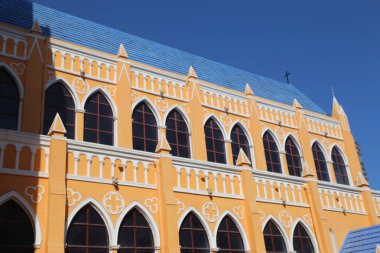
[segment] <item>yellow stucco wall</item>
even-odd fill
[[[39,226],[35,225],[36,233],[40,234],[41,240],[34,252],[63,252],[66,229],[70,220],[80,207],[87,203],[94,205],[106,222],[110,235],[111,252],[117,252],[117,225],[129,209],[136,205],[149,219],[156,238],[157,252],[179,252],[178,232],[181,219],[190,211],[195,212],[203,222],[209,234],[210,246],[216,251],[216,232],[219,221],[226,215],[232,216],[241,230],[247,252],[266,252],[262,232],[267,221],[273,218],[284,235],[291,252],[293,229],[298,222],[303,222],[319,252],[334,252],[334,243],[340,248],[348,231],[379,223],[379,208],[380,194],[369,189],[357,179],[361,172],[360,164],[346,115],[338,102],[334,100],[332,116],[321,115],[305,110],[296,103],[291,107],[250,94],[249,89],[244,93],[226,89],[197,79],[194,75],[184,76],[151,67],[131,60],[124,54],[110,55],[42,36],[39,32],[23,30],[1,23],[0,30],[7,29],[9,38],[18,38],[25,43],[25,48],[8,39],[0,41],[0,67],[6,68],[18,82],[23,93],[19,132],[0,131],[1,168],[0,201],[4,195],[19,200],[21,206],[34,210]],[[132,150],[132,130],[131,117],[134,106],[144,99],[156,114],[160,132],[165,133],[165,117],[173,107],[179,109],[188,122],[191,135],[191,159],[174,158],[163,149],[154,154]],[[76,103],[76,140],[68,140],[53,130],[52,137],[42,136],[44,90],[58,80],[70,90]],[[83,142],[84,106],[86,100],[95,90],[101,90],[113,106],[115,120],[114,147]],[[332,164],[328,161],[331,183],[317,182],[311,147],[316,140],[326,152],[326,160],[331,160],[330,151],[336,144],[345,156],[351,182],[350,187],[336,184]],[[226,138],[227,165],[207,163],[203,125],[210,116],[219,123]],[[233,165],[229,132],[237,122],[243,127],[252,145],[253,168]],[[289,177],[284,150],[284,143],[288,135],[292,135],[299,146],[304,161],[303,169],[311,173],[304,173],[303,178]],[[283,174],[267,173],[262,136],[268,129],[278,142],[281,155]],[[214,94],[207,92],[207,87],[213,87]],[[120,182],[117,188],[113,183],[114,178]],[[334,235],[337,242],[332,242],[330,230]],[[212,189],[212,196],[208,195],[207,188]]]

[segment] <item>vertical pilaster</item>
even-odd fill
[[[24,89],[24,93],[22,113],[22,120],[21,131],[40,134],[42,131],[42,118],[44,94],[44,74],[46,70],[46,56],[48,40],[43,36],[40,27],[36,21],[28,37],[28,58],[26,62],[26,67]]]
[[[288,166],[286,158],[286,152],[287,151],[284,150],[280,151],[280,158],[282,162],[283,173],[287,175],[290,175],[289,172]]]
[[[83,110],[77,109],[76,112],[76,140],[83,141],[84,139],[84,115],[85,111]]]
[[[49,183],[48,200],[49,198],[47,217],[47,236],[46,240],[47,248],[46,252],[53,253],[61,253],[65,251],[65,243],[66,203],[66,172],[67,142],[65,137],[66,131],[58,114],[57,114],[48,133],[51,137],[49,160]]]

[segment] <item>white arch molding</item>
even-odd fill
[[[274,223],[280,232],[284,240],[287,251],[288,251],[291,249],[290,245],[291,247],[290,241],[287,235],[286,230],[282,227],[280,222],[272,215],[268,215],[266,219],[263,221],[262,226],[262,230],[264,233],[264,230],[268,222],[271,221]]]
[[[281,148],[284,147],[281,144],[280,140],[274,132],[269,128],[264,128],[262,132],[262,143],[263,141],[264,135],[267,133],[271,135],[275,142],[279,153],[279,157],[281,168],[281,173],[277,173],[280,174],[284,174],[284,163],[287,162],[283,160],[283,156],[281,154],[286,151],[285,150]],[[266,160],[266,157],[265,158]]]
[[[215,225],[214,232],[215,245],[217,245],[217,235],[221,221],[227,216],[233,220],[239,231],[243,241],[244,247],[245,252],[249,252],[250,250],[249,242],[248,237],[243,227],[238,218],[228,210],[225,210],[219,217]]]
[[[329,181],[327,182],[332,182],[332,174],[331,167],[334,167],[329,164],[332,163],[331,159],[331,155],[329,158],[327,151],[324,146],[320,143],[318,139],[314,138],[311,142],[311,151],[314,144],[318,145],[322,152],[324,156],[326,162],[327,170],[329,177]],[[314,161],[314,154],[313,156],[313,163]]]
[[[255,160],[254,149],[253,151],[254,145],[253,140],[248,130],[248,128],[243,122],[239,120],[235,120],[231,125],[228,132],[229,139],[231,139],[232,129],[238,124],[243,131],[248,141],[249,146],[249,150],[252,163],[251,165],[253,169],[254,168]]]
[[[354,182],[351,173],[349,164],[348,159],[345,153],[344,153],[342,148],[336,143],[334,143],[330,151],[330,158],[333,163],[332,156],[332,150],[336,147],[339,153],[342,157],[344,162],[345,167],[349,182],[349,185],[352,186],[354,185]],[[333,168],[334,170],[334,165]],[[335,174],[335,169],[334,172]]]
[[[103,88],[98,86],[93,88],[87,93],[83,99],[80,109],[81,111],[85,112],[85,105],[89,97],[97,92],[98,92],[102,93],[108,102],[112,110],[113,114],[113,146],[118,146],[118,123],[117,125],[118,119],[118,110],[116,105],[112,98],[109,95],[107,91]]]
[[[222,133],[224,139],[224,143],[225,153],[226,164],[230,164],[229,160],[230,162],[229,156],[230,158],[229,150],[227,144],[228,140],[229,142],[229,138],[227,135],[225,128],[224,128],[222,123],[219,120],[214,114],[211,114],[205,118],[203,122],[203,128],[209,119],[213,119],[214,121],[217,125]]]
[[[216,245],[215,240],[212,234],[210,227],[209,227],[207,222],[201,213],[198,211],[193,207],[189,207],[182,215],[179,219],[178,222],[178,233],[179,233],[181,225],[182,225],[183,221],[190,212],[194,213],[194,214],[199,220],[203,226],[206,232],[208,238],[209,244],[210,249],[216,249]]]
[[[12,78],[16,84],[17,87],[19,92],[19,106],[17,124],[17,131],[20,131],[21,127],[22,115],[22,111],[24,96],[24,88],[22,83],[20,79],[17,74],[15,74],[13,70],[5,63],[4,62],[0,62],[0,69],[4,69]]]
[[[19,205],[25,212],[29,218],[33,228],[35,237],[34,246],[36,248],[40,248],[42,243],[42,236],[41,227],[39,219],[32,206],[26,201],[22,195],[15,191],[10,191],[1,196],[0,197],[0,206],[1,206],[5,203],[10,200],[12,200],[16,201]]]
[[[293,133],[289,132],[290,133],[287,133],[284,139],[283,145],[283,149],[285,153],[286,151],[286,142],[288,139],[289,138],[292,140],[295,145],[297,149],[301,159],[300,158],[301,164],[301,174],[302,176],[302,172],[305,167],[305,162],[301,145],[300,143],[301,143],[298,139]],[[286,158],[284,162],[287,162]]]
[[[120,214],[118,219],[116,223],[114,235],[114,240],[111,245],[117,245],[118,243],[118,236],[119,232],[122,222],[127,214],[133,209],[136,208],[143,216],[148,223],[152,232],[153,236],[154,244],[156,251],[160,248],[160,236],[158,227],[156,222],[153,217],[147,209],[140,203],[136,201],[130,203]]]
[[[294,246],[293,241],[295,229],[298,224],[300,224],[304,228],[308,235],[312,243],[315,253],[319,253],[319,249],[317,240],[310,228],[301,218],[299,218],[295,220],[290,230],[291,231],[290,240],[291,250],[295,251],[294,250]]]
[[[193,157],[192,137],[191,130],[191,126],[190,121],[188,117],[182,108],[181,108],[177,105],[173,105],[173,106],[169,108],[165,114],[163,119],[163,123],[165,126],[166,128],[166,123],[168,115],[174,110],[177,110],[181,115],[184,120],[186,125],[188,129],[189,137],[190,159],[191,158]]]
[[[113,228],[113,224],[107,212],[104,208],[98,201],[93,198],[90,197],[83,201],[74,208],[68,217],[66,225],[65,238],[65,242],[66,244],[67,235],[70,226],[75,216],[81,209],[87,205],[91,205],[98,213],[102,219],[106,227],[109,238],[110,247],[113,247],[112,242],[114,242],[115,232]]]
[[[157,124],[158,128],[160,128],[164,126],[164,125],[161,120],[160,114],[156,108],[155,107],[153,103],[146,97],[142,97],[138,99],[133,103],[133,104],[131,109],[132,115],[135,109],[140,103],[145,102],[146,104],[151,110],[155,117]]]

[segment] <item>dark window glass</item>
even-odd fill
[[[140,252],[149,253],[154,253],[155,251],[153,236],[152,232],[148,223],[141,213],[136,209],[132,209],[124,218],[121,224],[118,236],[118,243],[120,247],[118,251],[120,253],[136,253]]]
[[[109,241],[107,229],[102,219],[98,213],[91,205],[87,205],[80,210],[75,216],[72,221],[69,227],[67,234],[66,242],[67,246],[66,249],[66,253],[86,252],[109,253]]]
[[[301,158],[298,149],[295,144],[293,140],[289,137],[286,141],[285,145],[286,157],[289,173],[291,175],[300,177],[302,172],[302,167]]]
[[[267,253],[281,253],[281,252],[285,253],[288,251],[287,250],[284,239],[281,233],[275,224],[270,220],[266,225],[264,229],[264,237],[265,245]]]
[[[267,167],[267,170],[271,172],[282,173],[280,158],[280,157],[277,145],[272,136],[269,132],[266,132],[263,137],[263,140],[265,155]]]
[[[146,105],[147,104],[143,102],[136,106],[133,112],[132,117],[133,123],[132,121],[133,143],[133,148],[137,150],[141,150],[151,152],[155,152],[157,145],[157,125],[155,117],[153,113],[150,108]]]
[[[343,158],[341,154],[337,148],[335,146],[332,151],[332,159],[333,163],[334,171],[336,178],[337,183],[347,185],[349,185],[349,183],[346,166]]]
[[[11,130],[17,130],[18,123],[19,105],[20,98],[18,88],[15,81],[8,72],[4,69],[0,68],[0,128]]]
[[[314,143],[312,147],[312,150],[314,161],[315,166],[318,179],[319,180],[326,181],[330,181],[328,171],[326,160],[324,155],[317,143]]]
[[[220,129],[213,119],[209,119],[206,123],[204,127],[207,155],[208,161],[220,163],[226,163],[225,142],[223,136],[223,135]]]
[[[294,250],[298,253],[314,253],[314,248],[312,243],[308,234],[302,225],[299,222],[295,228],[293,240]]]
[[[181,250],[181,253],[209,253],[210,251],[207,234],[205,230],[201,223],[198,219],[193,213],[189,213],[182,222],[179,233],[179,237]]]
[[[245,253],[243,241],[240,233],[236,225],[230,217],[226,216],[221,222],[221,223],[218,229],[217,236],[217,246],[219,249],[218,253],[219,252],[226,253],[234,253],[232,252]]]
[[[176,156],[189,158],[190,153],[189,140],[189,132],[186,124],[181,114],[177,110],[173,110],[168,116],[166,122],[166,138],[169,143],[172,150],[172,155]]]
[[[0,207],[0,252],[5,253],[34,253],[34,240],[35,240],[33,228],[29,218],[22,208],[13,200],[9,200],[4,204]]]
[[[43,133],[47,134],[53,121],[56,114],[59,113],[59,114],[66,129],[68,138],[73,139],[75,138],[75,105],[72,97],[70,93],[66,87],[62,83],[57,82],[50,86],[46,91],[45,95],[44,116],[44,128]]]
[[[104,96],[101,92],[96,92],[88,98],[85,105],[84,126],[84,139],[85,141],[97,143],[109,145],[113,145],[113,136],[114,132],[113,123],[114,122],[112,110],[110,105]]]
[[[235,165],[239,154],[240,149],[244,149],[243,150],[250,160],[251,160],[250,148],[249,143],[247,137],[240,126],[237,123],[233,128],[231,134],[231,145],[232,149],[233,161]]]

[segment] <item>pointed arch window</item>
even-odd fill
[[[280,156],[277,145],[271,134],[268,132],[266,132],[263,137],[263,141],[267,168],[268,171],[278,173],[282,173],[281,165]]]
[[[18,128],[19,109],[20,97],[19,91],[16,82],[6,70],[0,67],[0,128],[11,130],[17,130]]]
[[[265,245],[267,253],[278,253],[283,252],[283,253],[287,252],[285,241],[281,233],[278,228],[272,220],[269,220],[264,229],[264,237]]]
[[[223,134],[219,127],[216,123],[211,117],[206,123],[204,127],[206,145],[207,155],[208,161],[212,162],[223,163],[225,164],[226,162],[225,143]]]
[[[66,136],[71,139],[75,139],[75,106],[74,101],[68,89],[62,83],[56,82],[49,87],[45,92],[44,115],[44,126],[43,133],[47,134],[53,121],[56,114],[59,113],[67,132]]]
[[[243,130],[237,123],[233,128],[231,132],[231,143],[233,159],[235,165],[239,154],[240,148],[243,149],[243,150],[250,160],[251,160],[250,146],[248,140],[248,139]]]
[[[86,252],[109,253],[109,241],[107,229],[105,224],[103,220],[96,210],[90,205],[86,205],[76,214],[71,223],[68,229],[66,240],[66,253]]]
[[[224,253],[235,253],[233,252],[241,253],[245,253],[245,251],[242,237],[235,223],[230,217],[226,216],[227,217],[224,217],[219,226],[217,234],[217,246],[220,250],[217,252]]]
[[[87,100],[85,104],[84,127],[84,140],[90,142],[109,145],[113,145],[114,131],[114,124],[113,112],[111,107],[109,103],[105,97],[102,93],[98,91],[91,95]]]
[[[207,235],[205,229],[197,217],[191,211],[185,218],[182,223],[180,228],[179,235],[181,253],[209,253],[210,251],[209,243]]]
[[[35,238],[34,231],[33,227],[28,216],[22,208],[13,200],[10,200],[0,206],[0,252],[5,253],[21,252],[26,253],[34,253],[34,242]]]
[[[121,247],[118,249],[118,253],[137,253],[141,252],[148,253],[154,253],[155,251],[153,235],[150,227],[147,221],[141,213],[135,208],[130,211],[127,214],[124,218],[121,224],[118,236],[118,244]]]
[[[155,152],[157,145],[157,124],[156,119],[152,111],[146,103],[142,102],[136,106],[133,112],[132,117],[133,139],[133,149],[151,152]]]
[[[290,175],[295,176],[301,177],[302,170],[302,166],[301,157],[299,153],[299,151],[295,143],[291,137],[288,137],[285,143],[286,158],[289,172]]]
[[[172,151],[172,155],[182,157],[190,158],[189,134],[189,132],[187,125],[182,116],[177,110],[172,110],[169,114],[166,121],[166,136],[167,140],[170,145]]]
[[[343,158],[340,152],[337,147],[334,147],[332,150],[332,158],[334,170],[335,175],[337,183],[347,185],[349,185],[349,181],[347,173],[347,169]]]
[[[314,143],[312,147],[312,150],[314,161],[315,166],[318,179],[318,180],[325,181],[330,181],[327,165],[325,157],[321,149],[317,143]]]
[[[309,235],[305,229],[302,224],[298,223],[295,229],[293,237],[293,242],[294,250],[298,253],[313,253],[315,252],[314,249],[312,242],[309,236]]]

